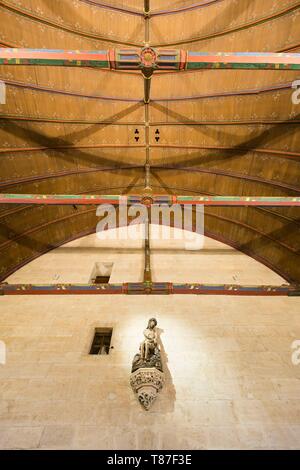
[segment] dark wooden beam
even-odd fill
[[[145,77],[144,75],[144,102],[145,104],[149,104],[150,100],[151,84],[151,77]]]
[[[144,283],[150,283],[152,282],[151,263],[150,240],[150,209],[151,208],[147,207],[147,218],[145,222],[145,245],[144,249],[145,255],[144,279]]]

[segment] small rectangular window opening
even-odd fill
[[[113,263],[107,262],[98,262],[97,264],[96,262],[92,271],[89,283],[92,284],[109,284],[113,266]]]
[[[112,333],[113,330],[110,328],[96,328],[95,331],[89,355],[108,355],[110,350],[111,341]]]
[[[100,275],[96,276],[94,280],[94,284],[108,284],[110,279],[110,276],[103,276]]]

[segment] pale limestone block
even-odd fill
[[[243,382],[241,389],[241,396],[246,399],[265,400],[270,400],[270,399],[274,400],[278,399],[278,395],[275,388],[269,379],[264,377],[260,377],[256,376],[257,377],[247,377]]]
[[[115,449],[123,450],[130,449],[137,450],[138,448],[137,437],[138,439],[138,431],[133,428],[125,427],[121,428],[119,427],[116,429],[110,431],[114,434],[112,434],[112,448]]]
[[[272,378],[271,380],[275,390],[279,399],[296,399],[296,400],[300,398],[300,379],[296,378],[292,378],[274,379]]]
[[[285,424],[298,425],[300,421],[300,399],[294,399],[282,400],[274,400],[266,401],[264,404],[273,423],[287,425]]]
[[[235,413],[234,404],[233,406],[233,401],[229,400],[208,400],[208,403],[209,425],[218,425],[223,426],[226,422],[226,425],[231,425],[238,424],[238,419]]]
[[[262,365],[258,365],[252,364],[250,367],[253,376],[259,378],[264,377],[268,377],[270,380],[272,377],[287,378],[292,378],[296,376],[297,368],[292,366],[289,367],[285,366],[284,367],[280,366],[274,366],[273,370],[271,367],[270,367]]]
[[[262,447],[266,449],[287,450],[285,449],[295,450],[299,450],[300,444],[300,426],[293,426],[280,425],[276,424],[271,426],[263,426],[263,436]]]
[[[212,450],[226,449],[230,450],[240,449],[242,446],[238,433],[238,427],[225,426],[227,425],[224,422],[224,426],[209,426],[207,430],[208,434],[208,448]]]
[[[82,449],[87,450],[98,450],[113,449],[113,437],[114,429],[107,426],[100,423],[97,426],[93,425],[77,425],[72,448],[78,450]]]
[[[233,400],[233,411],[237,419],[237,422],[241,424],[247,424],[272,422],[272,417],[269,411],[266,406],[265,402],[261,400],[249,399],[241,399],[237,400]]]
[[[177,386],[177,384],[171,384],[168,388],[168,383],[166,383],[164,389],[167,396],[169,396],[170,392],[174,389],[174,394],[176,395],[176,399],[181,400],[192,400],[196,401],[206,399],[211,399],[215,398],[212,383],[204,379],[200,378],[199,383],[195,378],[191,383],[187,385]]]
[[[20,364],[16,363],[10,364],[9,359],[9,353],[7,359],[7,364],[0,369],[0,379],[8,378],[16,378],[14,379],[26,378],[30,379],[32,378],[45,377],[50,369],[50,365],[46,364],[33,363],[28,363]]]
[[[208,441],[207,428],[203,426],[194,429],[179,422],[173,427],[166,425],[162,429],[158,429],[160,449],[165,450],[171,449],[178,450],[197,450],[206,449]]]
[[[71,448],[74,434],[74,426],[45,426],[41,438],[39,446],[40,447],[45,449]]]
[[[156,450],[160,449],[160,435],[159,430],[154,428],[150,429],[149,428],[147,424],[145,427],[141,428],[137,434],[136,438],[137,444],[137,449],[142,450]]]
[[[0,439],[0,449],[4,450],[23,449],[29,450],[30,449],[37,449],[41,436],[43,429],[42,427],[33,427],[35,426],[21,427],[17,426],[13,427],[1,426]]]
[[[237,440],[239,443],[238,449],[249,450],[261,449],[265,445],[265,439],[263,423],[259,424],[251,424],[239,425],[234,428],[237,434]]]
[[[1,398],[3,401],[2,403],[5,403],[5,400],[11,400],[16,399],[27,394],[29,390],[29,380],[27,379],[12,379],[11,378],[4,380],[0,380],[0,394]],[[1,371],[0,373],[0,378],[1,376]],[[1,401],[0,403],[0,407],[1,407]]]
[[[240,398],[242,396],[243,384],[243,380],[234,378],[230,379],[226,379],[220,380],[216,377],[214,380],[210,380],[212,392],[211,391],[212,398],[217,399],[229,400],[236,399]]]

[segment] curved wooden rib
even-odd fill
[[[153,11],[150,15],[150,17],[154,17],[182,13],[195,10],[215,4],[223,1],[225,0],[204,0],[201,2],[199,2],[189,6],[185,6],[173,9],[167,10],[159,10]]]
[[[93,0],[79,0],[82,2],[96,7],[110,10],[119,12],[136,16],[139,16],[144,17],[144,13],[140,11],[127,8],[118,6],[110,5],[108,3],[95,1]]]

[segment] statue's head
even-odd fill
[[[148,328],[152,329],[157,326],[157,320],[155,318],[151,318],[148,322]]]

